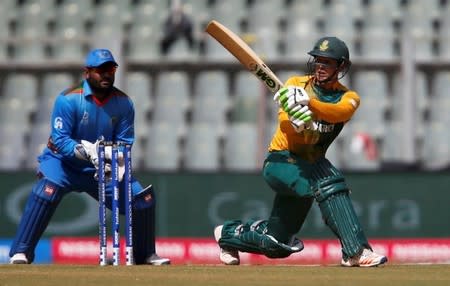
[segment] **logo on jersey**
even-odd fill
[[[85,125],[89,124],[88,123],[89,115],[87,111],[84,111],[80,124]]]
[[[53,125],[55,129],[62,129],[63,127],[63,121],[61,117],[57,117],[54,119],[54,123]]]
[[[293,157],[288,157],[287,160],[288,163],[292,164],[296,164],[297,163],[296,159],[292,158]]]
[[[319,122],[314,121],[310,128],[310,130],[316,131],[320,133],[329,133],[334,131],[335,125],[336,124],[330,124]]]
[[[329,46],[328,47],[329,41],[327,40],[325,40],[320,44],[319,49],[320,51],[324,51],[328,50]]]
[[[55,191],[55,187],[49,184],[46,184],[44,189],[44,193],[49,196],[52,196],[53,195]]]

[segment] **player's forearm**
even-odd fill
[[[359,100],[352,98],[343,98],[340,102],[336,103],[330,103],[322,102],[315,98],[310,100],[309,106],[312,112],[318,116],[319,118],[331,123],[347,122],[352,116],[356,110],[359,104]]]
[[[51,148],[49,147],[52,151],[59,154],[64,157],[70,159],[76,158],[75,153],[75,147],[78,143],[78,142],[68,137],[62,136],[52,136],[51,144]]]

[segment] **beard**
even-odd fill
[[[114,79],[106,79],[106,78],[99,81],[91,78],[88,78],[87,80],[93,92],[96,93],[106,94],[110,92],[113,89]]]

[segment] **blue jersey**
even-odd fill
[[[94,172],[95,170],[91,162],[76,158],[74,153],[75,145],[80,143],[80,140],[86,140],[93,143],[102,136],[107,141],[121,141],[132,144],[134,140],[134,107],[130,98],[123,92],[116,88],[101,102],[97,98],[92,95],[92,91],[87,81],[85,79],[79,86],[67,90],[63,92],[56,98],[51,118],[51,132],[48,144],[41,155],[38,158],[40,164],[39,171],[57,184],[66,172],[60,168],[54,168],[59,164],[53,160],[61,161],[62,165],[70,169],[70,173],[75,172]]]

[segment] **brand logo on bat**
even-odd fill
[[[272,90],[276,90],[279,88],[276,83],[264,69],[264,68],[268,69],[267,68],[265,65],[262,67],[256,63],[250,63],[248,66],[249,70],[253,73],[261,80]]]

